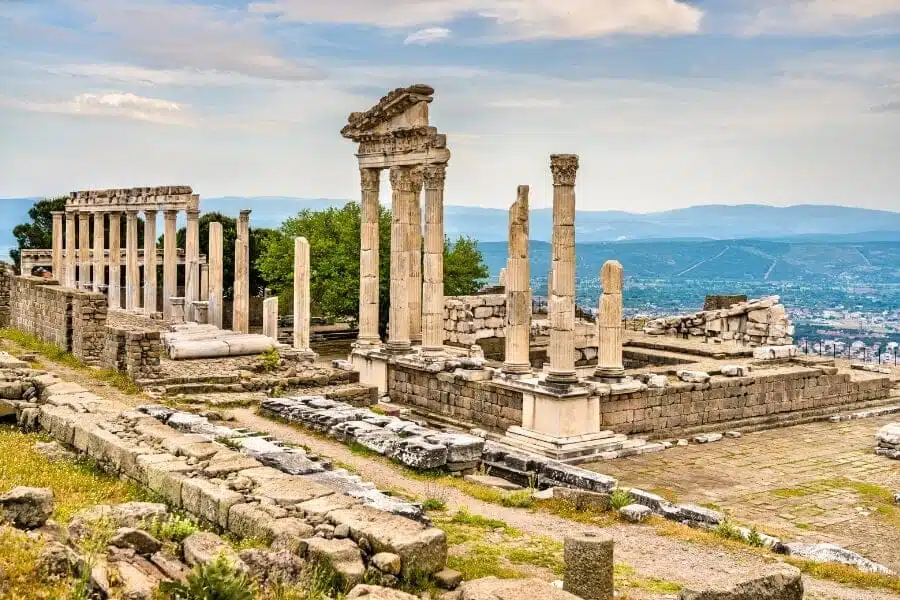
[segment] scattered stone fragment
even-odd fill
[[[718,441],[722,439],[723,435],[720,433],[706,433],[706,434],[695,435],[693,439],[695,443],[702,444]]]
[[[35,488],[19,486],[0,496],[0,520],[5,520],[9,522],[15,527],[22,529],[34,529],[42,526],[49,518],[53,511],[54,501],[52,490],[45,488]]]
[[[687,446],[689,443],[690,442],[686,439],[678,439],[676,443],[676,446]]]
[[[854,566],[862,571],[874,573],[891,574],[890,570],[884,566],[867,559],[859,554],[831,543],[813,543],[791,542],[777,544],[774,549],[776,552],[819,562],[832,562]]]
[[[684,504],[678,506],[675,515],[676,520],[715,526],[724,521],[725,517],[721,512],[694,504]]]
[[[652,513],[652,509],[642,504],[630,504],[620,509],[619,514],[627,521],[634,523],[640,523],[647,519]]]
[[[720,368],[722,374],[727,377],[741,377],[748,376],[753,368],[748,365],[725,365]]]
[[[393,589],[374,585],[365,585],[361,584],[356,586],[349,592],[345,598],[349,600],[359,599],[364,600],[418,600],[418,597],[408,593]]]
[[[521,490],[523,486],[520,486],[501,478],[488,475],[476,474],[472,474],[463,476],[465,481],[509,491]]]
[[[197,532],[187,537],[182,543],[182,548],[185,561],[189,566],[205,565],[221,555],[228,559],[236,568],[246,571],[247,567],[230,545],[217,535],[207,532]]]
[[[462,581],[462,574],[454,569],[445,568],[433,574],[434,581],[440,588],[451,590],[456,589]]]
[[[742,433],[738,431],[728,431],[726,432],[725,433],[725,437],[731,438],[733,439],[737,439],[742,437]]]
[[[740,578],[733,576],[726,576],[711,584],[702,586],[690,585],[682,589],[678,600],[802,600],[804,595],[804,589],[800,571],[794,567],[783,564],[767,568],[765,573],[752,578]]]
[[[708,373],[700,371],[682,370],[678,370],[676,373],[677,377],[682,381],[692,383],[705,383],[709,381],[710,377]]]
[[[525,579],[513,580],[499,579],[495,577],[488,577],[480,579],[464,582],[453,596],[459,600],[578,600],[579,596],[563,590],[556,588],[547,582],[539,579]]]
[[[128,527],[118,528],[115,535],[110,539],[109,544],[119,548],[130,548],[139,554],[146,555],[152,555],[162,547],[162,543],[144,530]]]
[[[38,442],[34,444],[33,449],[40,454],[49,460],[53,461],[64,460],[70,460],[76,458],[76,454],[73,452],[65,448],[55,441],[48,442]]]
[[[333,569],[341,581],[341,587],[348,590],[362,581],[365,569],[359,547],[349,539],[328,539],[315,537],[307,540],[306,556],[307,560],[314,563],[320,562]]]
[[[49,576],[61,576],[70,573],[77,566],[78,558],[72,550],[60,542],[52,542],[43,547],[38,556],[38,568],[40,573]]]
[[[375,567],[381,571],[395,576],[400,574],[401,568],[401,557],[395,554],[386,552],[380,552],[371,557],[371,562]]]

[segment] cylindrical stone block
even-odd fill
[[[360,169],[361,185],[361,243],[360,266],[360,295],[358,343],[367,346],[379,345],[381,341],[378,328],[379,316],[379,203],[380,169]]]
[[[606,379],[621,379],[624,375],[624,370],[622,348],[622,317],[623,311],[622,304],[623,270],[622,265],[615,260],[604,263],[600,275],[602,290],[602,294],[599,301],[598,324],[598,363],[594,373],[595,377]]]
[[[237,236],[235,244],[235,272],[233,309],[233,321],[232,330],[244,333],[249,333],[249,226],[250,210],[242,210],[239,215],[237,226]]]
[[[164,214],[164,243],[163,266],[163,314],[166,319],[175,318],[172,313],[172,298],[177,295],[177,268],[178,262],[177,247],[176,210],[166,210]]]
[[[210,222],[209,227],[209,246],[208,250],[209,272],[208,315],[207,322],[221,329],[223,321],[223,228],[221,222]]]
[[[408,304],[409,262],[408,240],[409,214],[407,204],[413,191],[413,186],[409,167],[391,167],[390,178],[392,189],[392,211],[390,281],[390,305],[388,350],[395,353],[403,353],[410,349]]]
[[[209,287],[209,264],[200,264],[200,290],[199,294],[200,301],[208,301]]]
[[[109,214],[109,267],[108,290],[108,308],[117,310],[121,309],[121,213],[117,212],[113,212]]]
[[[187,211],[184,278],[185,282],[185,295],[186,321],[193,321],[193,305],[199,298],[200,277],[199,264],[199,210],[191,208]]]
[[[64,273],[65,269],[63,261],[63,231],[64,227],[63,223],[64,211],[52,211],[52,262],[51,266],[53,277],[61,285],[65,285]],[[24,272],[21,274],[30,274]]]
[[[506,326],[504,372],[512,374],[528,373],[531,369],[529,355],[531,320],[531,293],[528,245],[529,225],[529,186],[523,185],[518,187],[516,201],[509,210],[508,253],[507,265],[501,284],[505,286],[506,298]]]
[[[310,326],[310,255],[309,244],[306,238],[298,236],[295,240],[294,255],[294,348],[303,351],[309,350]]]
[[[564,539],[564,590],[586,600],[612,600],[614,596],[613,570],[614,566],[613,558],[614,542],[611,536],[604,534],[586,533],[580,536]]]
[[[443,321],[444,285],[443,252],[444,248],[444,191],[446,164],[426,165],[423,171],[425,194],[425,240],[421,299],[422,303],[422,337],[423,353],[431,355],[443,353],[444,331]]]
[[[423,176],[422,169],[415,168],[410,171],[412,190],[406,201],[408,216],[407,239],[409,258],[408,300],[409,332],[411,343],[420,343],[422,339],[422,229],[421,192],[423,184]]]
[[[157,223],[157,210],[145,210],[144,235],[144,274],[143,305],[145,314],[151,315],[157,312]],[[137,310],[140,300],[140,286],[139,279],[136,279],[136,297],[134,307]]]
[[[263,300],[263,335],[270,337],[277,342],[278,340],[278,297],[270,297]]]

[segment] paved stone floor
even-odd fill
[[[898,420],[898,414],[883,417],[838,423],[822,422],[746,434],[741,439],[726,439],[710,444],[673,448],[663,452],[593,464],[586,467],[620,478],[620,484],[677,496],[678,501],[714,506],[724,511],[737,523],[757,526],[760,530],[794,540],[838,543],[900,572],[900,506],[895,506],[888,492],[900,492],[900,462],[874,455],[875,433],[884,424]]]

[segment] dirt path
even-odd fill
[[[271,434],[282,440],[308,446],[312,451],[340,461],[352,467],[366,480],[384,488],[398,489],[421,498],[441,495],[451,512],[464,507],[471,512],[504,521],[512,527],[533,535],[545,535],[559,541],[575,532],[596,530],[600,528],[573,522],[550,514],[499,506],[475,499],[454,488],[433,482],[408,479],[399,474],[396,468],[373,459],[354,454],[342,443],[308,435],[296,428],[261,417],[246,408],[231,411],[240,426]],[[722,574],[750,573],[777,559],[774,555],[765,558],[750,552],[743,553],[694,544],[659,535],[650,526],[617,525],[602,530],[614,536],[616,547],[616,561],[627,563],[645,577],[654,577],[683,584],[702,583]],[[805,580],[808,599],[871,600],[897,599],[897,595],[886,591],[862,590],[806,576]]]

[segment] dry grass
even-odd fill
[[[39,571],[38,556],[43,546],[41,542],[29,538],[25,533],[11,527],[0,525],[0,578],[0,597],[19,600],[58,600],[69,597],[69,592],[75,583],[72,577],[51,578]]]

